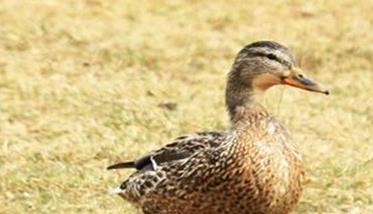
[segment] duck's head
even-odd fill
[[[237,55],[228,78],[228,82],[226,95],[226,99],[229,110],[233,110],[237,105],[241,105],[249,101],[256,95],[261,94],[273,85],[287,85],[310,91],[317,92],[325,94],[329,94],[329,91],[316,82],[307,77],[300,68],[295,65],[294,57],[288,48],[276,42],[270,41],[259,41],[245,46]]]

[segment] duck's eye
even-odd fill
[[[272,54],[269,54],[265,56],[269,59],[278,61],[278,59],[276,55]]]

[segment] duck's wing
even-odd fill
[[[224,141],[226,137],[226,133],[222,132],[199,132],[201,133],[196,133],[179,137],[177,138],[171,143],[155,151],[149,153],[138,159],[134,161],[118,163],[110,166],[106,169],[136,168],[138,170],[156,170],[158,166],[161,166],[169,163],[187,158],[202,150],[219,146]]]

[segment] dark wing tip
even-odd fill
[[[135,163],[133,162],[121,162],[123,163],[119,163],[111,165],[108,168],[107,166],[107,170],[117,169],[128,168],[135,168]]]

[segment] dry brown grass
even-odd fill
[[[276,40],[291,47],[297,55],[308,74],[331,88],[332,95],[327,97],[298,90],[278,87],[267,94],[266,105],[291,131],[305,153],[309,183],[297,209],[298,213],[373,213],[373,136],[372,132],[373,110],[372,92],[373,88],[373,2],[346,0],[336,2],[332,1],[244,1],[164,1],[44,0],[35,1],[2,0],[0,6],[0,213],[137,213],[118,197],[108,194],[108,190],[125,179],[129,172],[107,172],[104,167],[118,160],[132,159],[148,150],[156,148],[181,134],[204,130],[223,129],[228,123],[223,100],[225,76],[237,51],[248,42],[266,39]],[[177,110],[171,111],[157,107],[160,102],[177,102]]]

